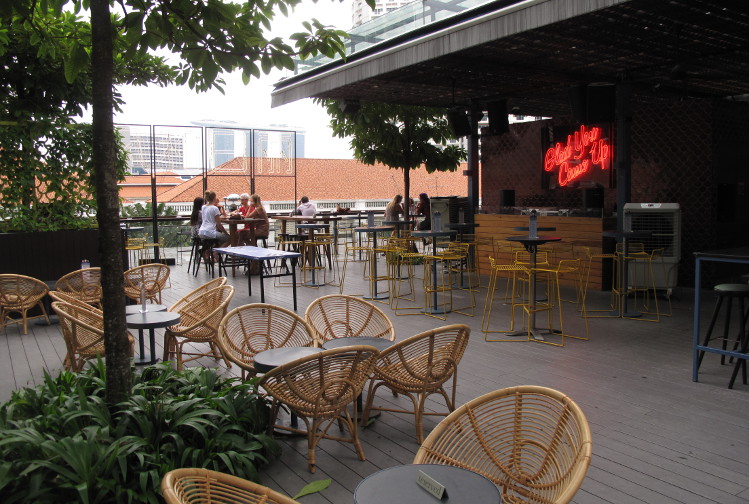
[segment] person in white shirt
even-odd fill
[[[227,247],[230,242],[230,237],[223,226],[221,219],[221,211],[217,205],[218,201],[218,197],[214,191],[206,191],[204,199],[205,203],[202,209],[202,222],[198,232],[198,237],[206,239],[214,239],[219,241],[219,247]]]
[[[314,216],[316,212],[316,208],[315,204],[310,202],[308,196],[302,196],[301,201],[300,199],[300,204],[297,208],[297,214],[304,216]]]

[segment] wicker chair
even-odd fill
[[[50,323],[49,318],[43,305],[42,300],[49,290],[45,283],[35,278],[16,274],[0,274],[0,330],[8,323],[22,322],[24,336],[28,331],[28,311],[36,306],[40,307],[42,314],[31,318],[44,317]],[[10,318],[10,313],[21,313],[21,320],[15,320]]]
[[[571,500],[584,480],[590,461],[592,444],[590,431],[586,417],[580,408],[573,400],[556,390],[537,386],[518,386],[495,391],[469,401],[440,422],[423,443],[413,462],[417,464],[445,464],[469,469],[490,478],[502,490],[502,504],[523,503],[563,504]]]
[[[344,295],[327,295],[314,300],[308,307],[305,314],[306,321],[312,329],[317,344],[321,346],[328,340],[345,337],[377,337],[387,339],[391,341],[395,341],[395,330],[392,323],[383,311],[369,302],[356,297]]]
[[[268,304],[256,303],[238,307],[227,314],[223,319],[219,327],[217,342],[223,356],[240,367],[242,371],[242,379],[257,374],[254,365],[254,357],[256,353],[273,348],[286,347],[298,347],[313,346],[314,342],[311,331],[304,319],[295,313],[283,308]]]
[[[217,277],[191,291],[176,302],[169,308],[169,311],[178,312],[182,307],[209,290],[226,285],[227,277]]]
[[[48,292],[53,301],[57,301],[73,305],[83,309],[87,309],[91,311],[100,315],[103,315],[103,311],[99,308],[97,308],[79,299],[79,298],[62,291],[54,290]]]
[[[127,297],[137,302],[141,301],[141,285],[145,285],[145,295],[146,299],[154,303],[161,304],[161,292],[164,288],[169,278],[170,270],[168,266],[161,264],[148,264],[130,269],[125,272],[124,284],[125,294]]]
[[[259,383],[273,399],[271,418],[275,419],[281,406],[286,405],[292,413],[303,419],[307,427],[306,431],[284,426],[276,426],[276,428],[307,435],[308,441],[308,467],[310,472],[315,472],[315,448],[322,438],[353,443],[357,454],[360,460],[366,460],[363,449],[359,441],[356,420],[357,408],[355,399],[361,392],[373,369],[378,352],[373,346],[353,345],[319,352],[278,367],[263,375]],[[347,438],[327,434],[330,427],[337,423],[342,430],[344,424],[352,436]],[[353,402],[354,416],[349,415],[347,406]]]
[[[97,267],[87,268],[71,272],[61,277],[55,284],[55,290],[66,294],[83,302],[97,307],[101,306],[102,289],[101,284],[101,269]]]
[[[457,376],[457,367],[467,346],[471,328],[466,325],[456,324],[442,327],[421,333],[400,342],[383,351],[378,358],[375,367],[362,417],[362,425],[366,425],[370,412],[376,410],[415,414],[415,419],[417,443],[423,442],[423,415],[445,415],[449,413],[425,412],[425,401],[431,394],[442,394],[450,413],[455,409],[455,400]],[[385,386],[395,393],[400,393],[410,398],[413,404],[413,411],[373,406],[376,391],[380,386]],[[451,378],[453,383],[451,396],[443,387]]]
[[[173,470],[165,474],[161,482],[162,495],[167,504],[232,504],[236,503],[259,504],[298,504],[298,502],[266,487],[238,477],[206,469],[196,468],[184,468]]]
[[[65,369],[77,372],[81,370],[87,360],[105,356],[103,315],[101,311],[86,305],[78,300],[75,305],[59,301],[52,302],[52,307],[59,317],[61,330],[67,347],[67,352],[64,362]],[[128,338],[130,345],[130,355],[133,356],[134,346],[134,338],[128,333]]]
[[[167,328],[165,332],[164,361],[176,359],[177,369],[181,371],[184,363],[206,356],[212,356],[217,359],[222,358],[217,349],[215,343],[217,337],[219,324],[226,314],[228,304],[233,296],[234,287],[225,285],[205,292],[179,308],[180,320],[179,324]],[[190,353],[184,351],[184,343],[207,343],[210,348],[209,352]],[[232,364],[223,356],[223,358],[229,368]],[[184,360],[185,354],[191,357]]]

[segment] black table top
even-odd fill
[[[415,230],[417,231],[412,231],[411,235],[418,237],[426,237],[447,236],[456,234],[456,231],[452,230],[444,230],[440,231],[428,230]]]
[[[155,311],[149,311],[145,313],[135,313],[126,317],[126,323],[127,327],[137,329],[147,329],[167,327],[176,324],[180,321],[180,315],[177,313],[166,311],[157,312]]]
[[[327,341],[323,344],[323,348],[326,350],[356,345],[365,345],[374,346],[377,350],[381,352],[393,345],[395,342],[384,338],[370,337],[343,337],[341,338],[337,338]]]
[[[480,224],[476,223],[471,223],[465,222],[461,223],[459,222],[457,223],[449,223],[443,224],[446,226],[444,227],[459,229],[471,228],[480,227]]]
[[[296,227],[300,229],[320,229],[329,227],[329,224],[319,223],[298,223],[297,222]]]
[[[737,248],[723,249],[708,251],[695,251],[694,253],[695,257],[700,258],[732,259],[739,259],[744,260],[749,259],[749,247],[739,247]]]
[[[376,226],[370,227],[366,226],[353,228],[357,232],[381,232],[392,231],[396,228],[394,226],[379,225],[381,226]]]
[[[321,352],[324,349],[313,347],[281,347],[258,352],[253,359],[255,368],[258,372],[265,373],[279,366],[293,361],[306,356]]]
[[[525,244],[541,244],[554,241],[561,241],[561,237],[545,236],[532,237],[528,236],[511,236],[506,238],[506,240],[511,241],[516,241]]]
[[[160,304],[146,304],[146,308],[148,312],[162,312],[167,310],[167,306]],[[140,313],[142,306],[140,303],[133,305],[126,305],[126,315],[130,315]]]
[[[359,483],[354,493],[354,504],[385,504],[398,503],[421,504],[492,504],[501,502],[501,495],[499,489],[492,481],[477,473],[453,466],[429,464],[412,464],[387,468],[372,474]],[[419,471],[421,471],[445,487],[446,496],[439,500],[418,484]]]
[[[556,231],[556,227],[537,227],[537,231],[545,232],[552,231]],[[515,231],[529,231],[529,227],[527,226],[519,226],[512,229]]]

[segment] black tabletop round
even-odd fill
[[[321,352],[324,349],[313,347],[284,347],[280,348],[269,349],[258,353],[254,356],[254,367],[258,372],[265,373],[279,366],[306,356]]]
[[[139,313],[141,312],[126,316],[126,323],[128,327],[136,329],[146,329],[167,327],[176,324],[180,321],[180,315],[177,313],[165,311],[158,312],[156,311],[149,311],[145,313]]]
[[[356,345],[363,345],[374,346],[377,350],[381,352],[393,345],[395,343],[387,339],[374,337],[343,337],[341,338],[337,338],[327,341],[323,344],[323,348],[326,350]]]
[[[166,305],[158,304],[146,304],[146,308],[148,312],[162,312],[167,310]],[[135,305],[126,305],[126,315],[130,315],[134,314],[141,313],[142,306],[140,303]]]
[[[440,231],[428,230],[420,230],[411,232],[412,236],[421,237],[447,236],[456,234],[456,231],[452,230],[444,230]]]
[[[375,226],[371,227],[357,227],[353,229],[358,232],[381,232],[392,231],[396,228],[393,226]]]
[[[516,241],[525,244],[535,244],[539,245],[544,243],[556,241],[561,241],[561,237],[545,236],[532,237],[528,236],[511,236],[506,238],[509,241]]]
[[[369,476],[359,483],[354,493],[354,504],[382,504],[399,502],[413,504],[433,504],[437,503],[448,504],[497,504],[501,502],[501,496],[498,488],[492,481],[477,473],[453,466],[429,464],[412,464],[386,468]],[[416,482],[421,472],[445,487],[446,496],[439,500]]]

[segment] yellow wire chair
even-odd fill
[[[475,294],[478,289],[477,269],[474,267],[469,267],[472,251],[470,244],[462,242],[450,242],[442,254],[446,261],[452,275],[452,283],[454,290],[461,291],[467,294],[468,305],[452,309],[453,312],[473,317],[476,304]]]
[[[503,504],[565,504],[571,501],[585,479],[592,455],[592,440],[590,428],[585,414],[576,402],[560,391],[540,386],[525,385],[497,390],[471,400],[451,413],[437,425],[422,444],[413,461],[414,464],[441,464],[455,466],[476,472],[488,478],[500,488]]]
[[[357,256],[361,257],[363,254],[363,267],[362,278],[368,278],[368,268],[371,261],[372,251],[370,244],[369,236],[365,233],[357,233],[353,228],[349,228],[344,236],[344,251],[343,266],[341,271],[339,293],[343,294],[345,280],[349,262],[357,261]]]
[[[594,252],[591,247],[581,246],[581,259],[586,263],[584,275],[584,281],[582,305],[585,306],[586,318],[606,318],[619,317],[620,311],[620,302],[618,285],[619,256],[615,253]],[[608,307],[591,309],[588,305],[591,273],[594,261],[601,261],[601,269],[603,271],[604,261],[611,260],[612,262],[613,283]]]
[[[530,335],[526,334],[524,340],[522,335],[509,337],[490,337],[489,334],[504,334],[517,333],[515,326],[515,312],[517,308],[523,306],[523,298],[516,296],[517,280],[518,276],[528,277],[530,273],[529,268],[522,264],[498,264],[491,255],[489,261],[491,270],[484,308],[481,327],[486,342],[507,342],[530,341]],[[495,296],[498,284],[501,278],[505,278],[511,293],[509,299],[506,294],[503,301],[509,301],[510,309],[510,325],[508,329],[490,329],[492,316],[494,309]]]
[[[668,304],[668,313],[661,313],[658,297],[654,265],[661,264],[663,278],[666,278],[665,262],[663,260],[663,248],[654,249],[649,253],[644,251],[631,253],[624,259],[628,261],[628,294],[634,294],[634,307],[643,315],[638,317],[626,317],[635,320],[655,322],[659,322],[661,316],[671,316],[672,312],[670,296],[667,291],[666,295]]]

